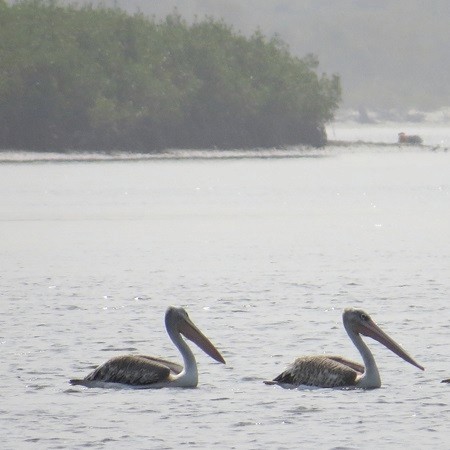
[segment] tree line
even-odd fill
[[[220,20],[206,18],[189,25],[175,12],[160,22],[139,13],[130,15],[118,8],[69,5],[47,0],[25,0],[10,4],[0,0],[0,148],[40,150],[106,150],[155,151],[166,148],[223,148],[270,147],[300,144],[320,146],[326,143],[324,124],[332,119],[341,98],[340,77],[316,74],[318,62],[314,56],[299,58],[293,57],[284,43],[276,37],[267,38],[258,30],[248,39]]]

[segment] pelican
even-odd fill
[[[98,367],[83,379],[73,379],[69,381],[73,385],[80,385],[88,387],[141,389],[171,387],[196,387],[198,383],[198,374],[196,360],[191,350],[181,335],[182,334],[188,339],[195,343],[206,353],[216,361],[225,364],[225,360],[219,352],[203,333],[197,328],[183,308],[171,306],[166,310],[165,319],[166,329],[170,338],[182,355],[184,366],[161,358],[142,355],[127,355],[114,357]]]
[[[367,389],[380,388],[381,380],[375,360],[371,352],[361,337],[361,334],[376,340],[406,361],[422,370],[425,369],[403,350],[401,346],[380,329],[367,313],[360,309],[346,308],[343,313],[343,322],[347,333],[361,355],[364,365],[338,356],[321,355],[300,357],[295,360],[279,375],[271,381],[265,381],[266,384],[291,385],[295,386],[304,385],[326,388],[341,387],[353,387]]]

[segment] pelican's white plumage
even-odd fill
[[[198,383],[198,372],[195,357],[181,334],[196,344],[206,353],[218,362],[225,363],[225,361],[219,352],[209,340],[193,323],[184,309],[171,306],[166,310],[165,319],[166,328],[170,338],[182,355],[184,366],[161,358],[142,355],[127,355],[114,357],[98,367],[83,379],[74,379],[69,381],[73,385],[82,385],[88,387],[141,389],[168,387],[196,387]]]
[[[373,338],[384,345],[393,352],[408,362],[422,370],[425,369],[405,352],[402,347],[381,330],[366,312],[360,309],[348,308],[343,311],[343,320],[344,326],[350,338],[362,356],[364,365],[338,356],[321,355],[300,357],[295,360],[279,375],[271,381],[265,381],[266,384],[274,384],[298,386],[303,385],[328,388],[337,387],[355,387],[367,389],[378,388],[382,385],[378,369],[373,356],[360,334]]]

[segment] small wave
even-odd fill
[[[101,351],[108,352],[116,352],[114,351],[121,352],[128,352],[137,351],[137,348],[135,347],[125,347],[121,348],[105,348],[101,349]]]

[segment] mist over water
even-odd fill
[[[29,153],[3,156],[0,172],[1,289],[0,342],[4,368],[0,382],[2,448],[178,448],[399,448],[448,448],[449,386],[439,381],[450,376],[448,302],[450,287],[450,153],[439,149],[365,146],[303,153],[294,149],[283,158],[243,157],[190,158],[91,160],[69,158],[36,162]],[[219,365],[193,345],[200,377],[198,389],[170,389],[139,391],[113,391],[70,387],[67,379],[86,375],[92,368],[113,356],[128,353],[157,355],[180,360],[164,329],[164,311],[169,304],[184,305],[193,320],[225,356],[227,366]],[[366,339],[377,361],[384,386],[374,391],[315,389],[286,390],[261,383],[277,375],[297,355],[328,353],[361,359],[342,327],[341,312],[347,305],[363,308],[427,370],[421,372],[373,341]],[[367,127],[362,140],[383,142],[389,130]],[[336,139],[360,139],[361,129],[335,128]],[[441,130],[424,141],[431,146],[450,138]],[[397,129],[390,130],[395,143]]]

